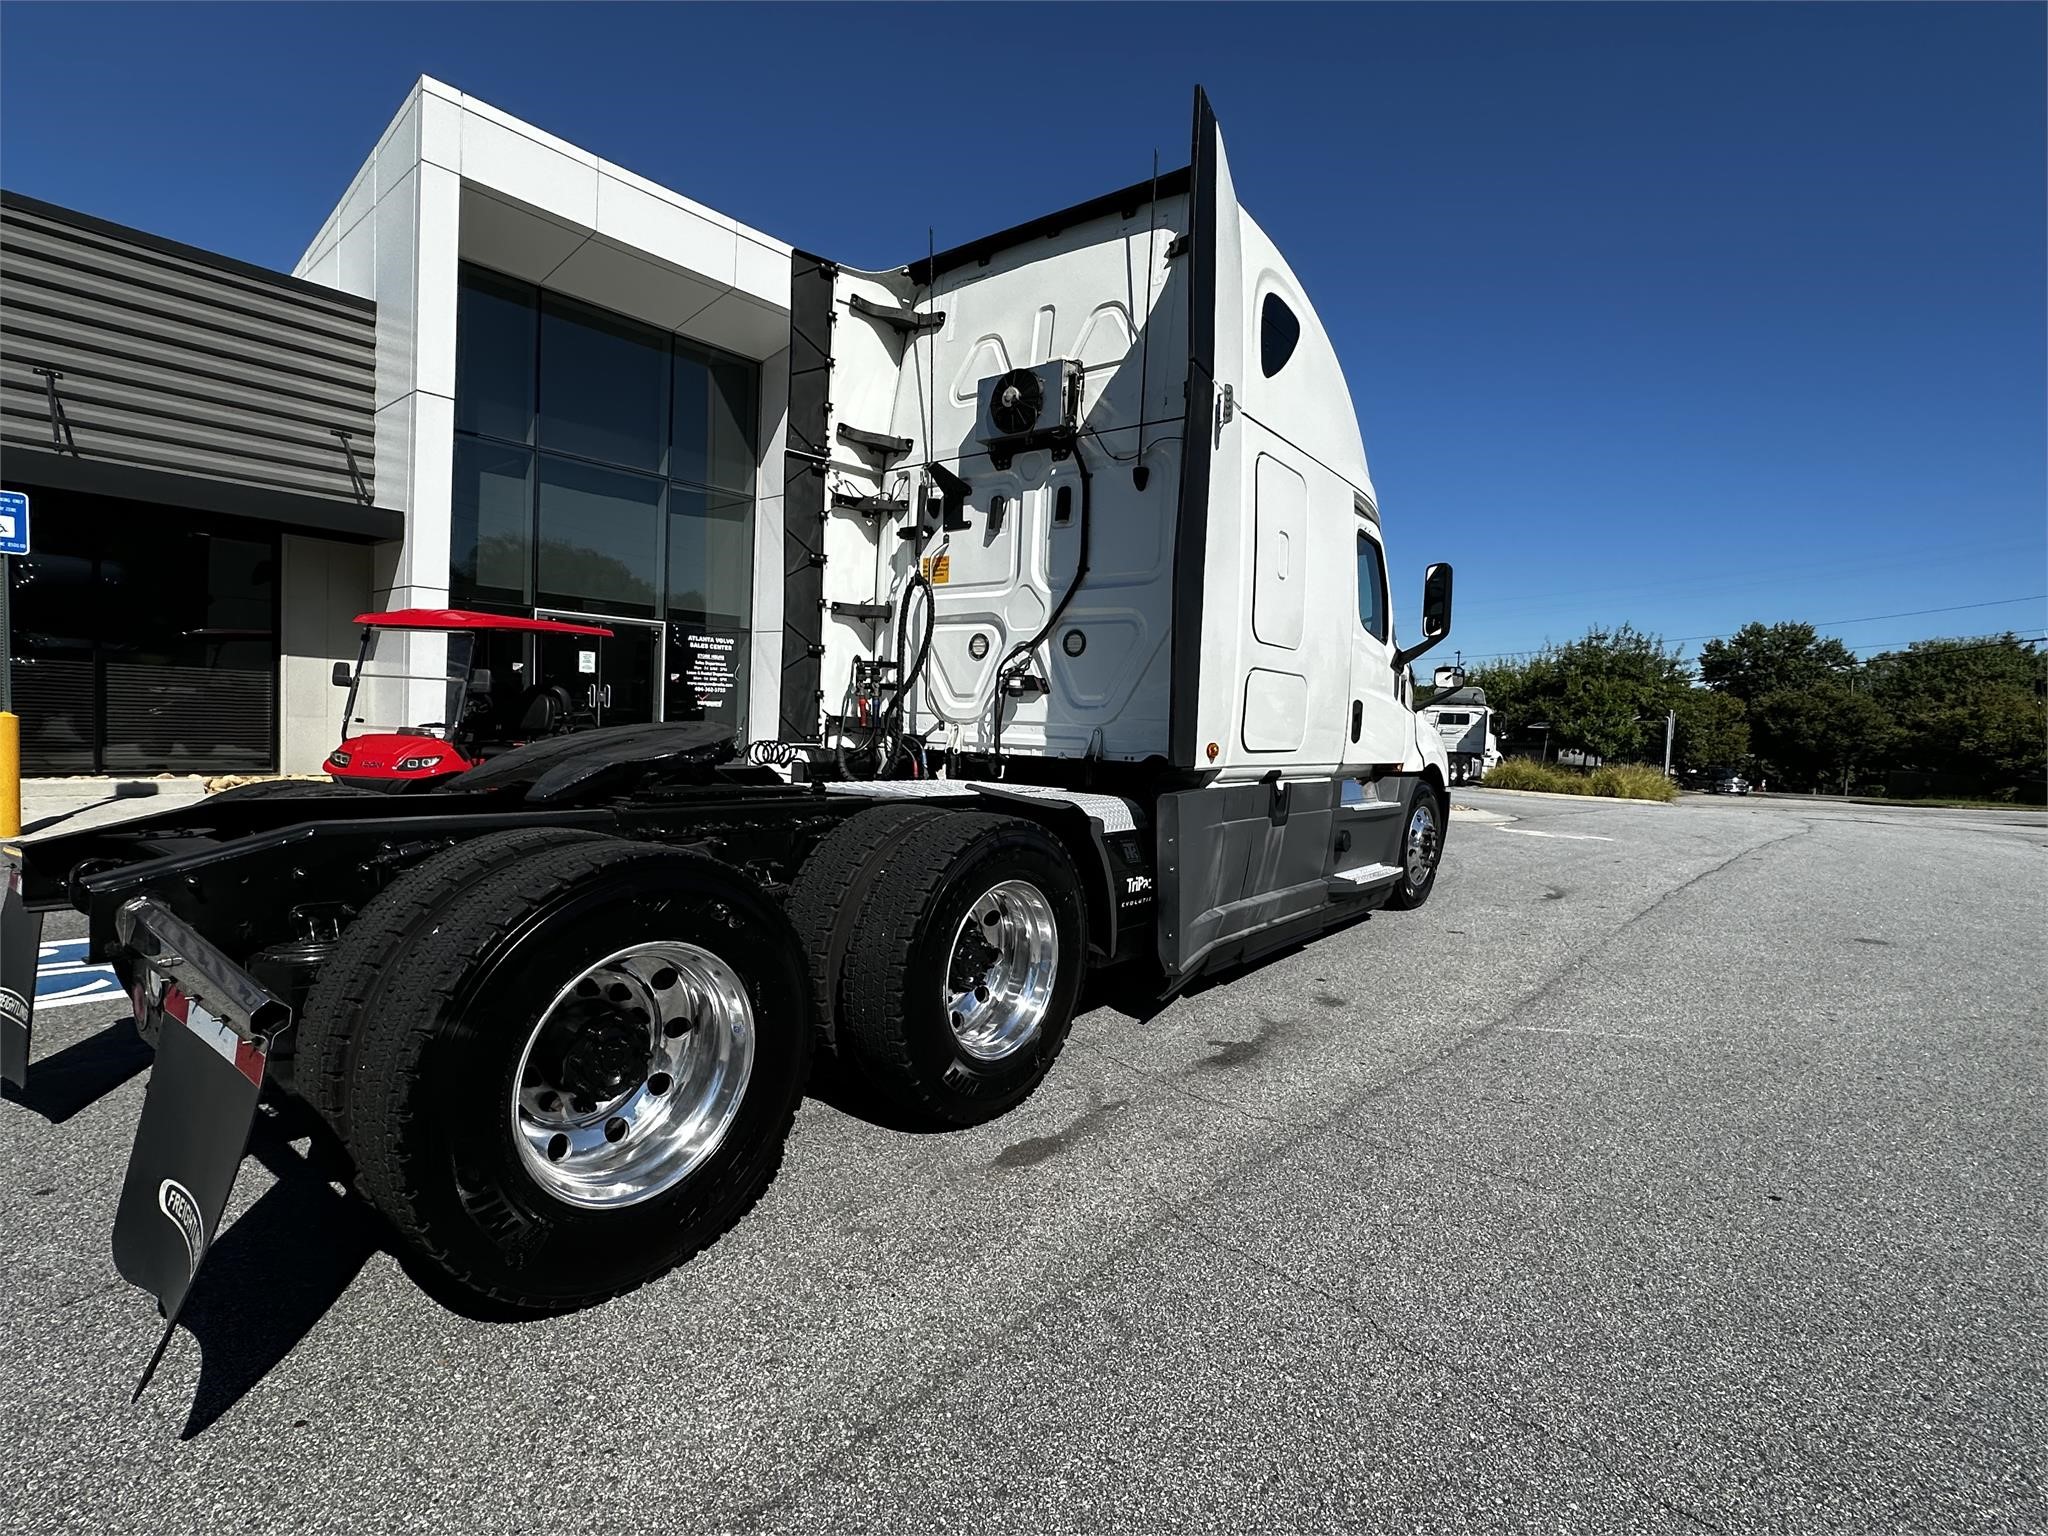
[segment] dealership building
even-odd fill
[[[315,771],[341,730],[334,663],[355,661],[362,611],[448,607],[599,623],[611,637],[488,636],[486,662],[498,676],[571,679],[603,723],[700,718],[773,729],[780,675],[781,603],[783,444],[788,378],[791,247],[431,79],[420,79],[289,275],[11,194],[0,195],[0,484],[32,500],[33,551],[8,562],[13,693],[27,774]],[[429,720],[444,707],[445,638],[422,631],[403,636],[407,715]]]

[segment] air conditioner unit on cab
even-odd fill
[[[1056,457],[1065,457],[1078,430],[1083,376],[1081,365],[1074,360],[1057,359],[1030,367],[1014,369],[980,382],[977,439],[987,446],[994,466],[1004,468],[1017,453],[1040,447],[1052,447]]]

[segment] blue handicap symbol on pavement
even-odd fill
[[[79,939],[44,942],[39,949],[36,994],[36,1009],[100,1002],[124,1000],[125,995],[111,967],[87,962],[88,940]]]

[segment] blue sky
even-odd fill
[[[1345,359],[1393,546],[1402,617],[1411,626],[1425,560],[1458,565],[1457,647],[1471,659],[1625,620],[1675,639],[1724,632],[1749,619],[1872,620],[1831,630],[1863,649],[1925,635],[2040,630],[2048,613],[2048,312],[2044,312],[2044,8],[2024,5],[757,8],[638,6],[61,6],[12,3],[0,11],[0,181],[10,188],[280,268],[293,264],[418,74],[430,73],[768,232],[860,265],[888,265],[1016,221],[1186,159],[1190,86],[1206,84],[1223,124],[1241,198],[1291,257]]]

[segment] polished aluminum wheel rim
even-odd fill
[[[543,1011],[522,1052],[511,1107],[514,1136],[523,1165],[546,1192],[571,1204],[592,1208],[618,1208],[650,1199],[678,1184],[719,1147],[744,1097],[757,1048],[751,1004],[738,974],[714,953],[684,942],[659,941],[634,945],[605,957],[570,980]]]
[[[942,989],[952,1028],[961,1050],[974,1059],[993,1062],[1011,1056],[1036,1038],[1049,1011],[1058,972],[1058,932],[1052,904],[1036,886],[1020,879],[997,884],[971,904],[954,937]]]
[[[1426,884],[1434,869],[1439,850],[1439,834],[1433,801],[1426,796],[1415,808],[1408,827],[1405,849],[1406,874],[1410,888],[1417,889]]]

